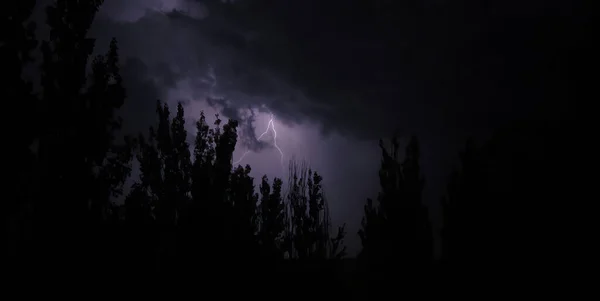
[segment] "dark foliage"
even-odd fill
[[[4,111],[23,116],[32,110],[38,103],[33,91],[33,84],[23,79],[22,73],[27,64],[31,64],[31,52],[36,48],[38,43],[34,36],[35,24],[27,21],[34,7],[35,1],[26,1],[12,2],[4,7],[0,13],[0,67],[0,73],[3,79],[0,84],[0,91],[4,104]],[[30,179],[33,168],[34,154],[30,147],[35,140],[36,124],[20,121],[18,124],[20,131],[5,131],[6,141],[11,141],[10,147],[5,147],[6,155],[11,163],[4,166],[6,174],[9,180],[6,186],[10,187],[3,198],[1,214],[2,221],[7,228],[8,240],[7,250],[9,255],[14,256],[26,250],[25,243],[31,238],[31,229],[29,225],[32,217],[32,210],[30,205],[31,193],[31,186]],[[16,126],[6,118],[3,118],[5,128]]]
[[[46,9],[48,24],[51,30],[49,39],[41,43],[41,94],[33,95],[31,84],[22,79],[21,73],[37,43],[33,36],[33,25],[25,25],[35,2],[11,5],[2,18],[9,35],[3,35],[2,54],[7,63],[6,75],[11,89],[5,89],[9,102],[23,106],[15,110],[36,112],[35,124],[15,137],[15,188],[3,216],[10,233],[9,248],[16,269],[43,271],[58,269],[94,276],[103,272],[120,271],[125,275],[138,276],[197,269],[205,272],[232,269],[249,273],[258,267],[273,272],[284,266],[288,269],[298,269],[296,264],[283,264],[284,259],[291,261],[313,257],[321,259],[339,258],[343,232],[330,241],[328,217],[321,187],[321,177],[315,173],[302,174],[299,181],[308,184],[286,197],[281,179],[274,179],[271,184],[265,176],[256,192],[250,166],[232,167],[232,155],[237,139],[237,121],[224,122],[217,117],[214,127],[208,125],[202,113],[196,125],[197,131],[194,146],[188,146],[183,107],[180,103],[173,117],[167,104],[157,102],[157,124],[134,139],[127,137],[122,141],[116,141],[121,124],[115,112],[127,99],[120,74],[117,42],[113,40],[106,55],[90,58],[95,41],[86,37],[86,33],[102,1],[58,1]],[[140,176],[120,206],[114,203],[123,193],[125,179],[129,177],[134,159],[140,164]],[[302,200],[305,212],[293,211],[287,199]],[[296,228],[289,228],[296,219],[303,222]]]
[[[576,203],[576,184],[579,180],[574,157],[568,162],[557,159],[573,153],[575,143],[572,139],[570,125],[556,122],[540,122],[535,124],[522,122],[511,127],[498,131],[491,140],[479,146],[473,141],[469,141],[460,156],[461,166],[449,179],[447,194],[443,199],[444,217],[444,227],[442,233],[442,263],[445,271],[457,281],[463,280],[475,283],[496,273],[507,273],[518,270],[518,275],[512,274],[512,281],[525,281],[532,276],[540,279],[557,278],[556,271],[571,265],[581,254],[571,257],[579,244],[581,227],[577,217],[582,215],[583,206]]]
[[[419,151],[417,138],[413,137],[407,145],[404,161],[399,161],[399,145],[397,139],[392,139],[392,148],[388,151],[381,140],[380,144],[382,155],[381,169],[379,173],[381,188],[377,205],[369,198],[365,207],[365,215],[362,222],[363,227],[359,232],[363,247],[359,257],[367,277],[366,281],[370,288],[383,281],[382,276],[394,273],[397,279],[402,279],[405,289],[412,288],[427,275],[433,261],[433,240],[428,213],[422,202],[422,194],[424,182],[419,170]]]
[[[386,293],[399,288],[406,293],[425,288],[435,291],[436,285],[503,272],[525,263],[539,270],[559,253],[559,231],[566,229],[566,206],[553,207],[548,200],[558,198],[565,201],[574,197],[570,189],[576,181],[566,155],[576,142],[554,144],[554,136],[570,137],[561,125],[555,127],[524,124],[500,132],[481,147],[469,140],[460,157],[462,166],[450,177],[447,194],[443,201],[444,221],[441,260],[434,260],[432,229],[428,212],[421,199],[425,181],[420,171],[418,140],[414,137],[408,142],[403,160],[399,156],[399,142],[393,138],[390,150],[381,141],[382,159],[379,175],[381,190],[375,202],[368,198],[359,235],[364,246],[356,260],[345,258],[345,226],[332,230],[322,176],[303,163],[290,162],[287,189],[282,179],[263,176],[257,189],[249,166],[232,166],[232,156],[237,140],[237,120],[222,121],[217,114],[215,124],[209,126],[202,112],[196,126],[194,145],[189,145],[182,103],[172,115],[168,104],[156,101],[157,124],[137,137],[120,137],[121,121],[115,113],[128,98],[121,79],[117,41],[111,41],[108,53],[91,58],[95,41],[85,36],[102,1],[58,0],[45,10],[51,35],[41,43],[41,92],[36,94],[22,74],[38,44],[33,34],[35,26],[27,22],[36,1],[12,1],[0,14],[3,30],[0,42],[3,82],[2,92],[8,111],[18,117],[31,112],[33,121],[19,121],[6,131],[9,186],[4,198],[2,216],[7,235],[7,265],[15,275],[39,274],[48,278],[58,271],[81,277],[108,275],[138,280],[163,277],[202,278],[203,287],[255,286],[247,291],[265,295],[266,289],[315,294],[323,293]],[[123,187],[135,161],[140,165],[140,177],[125,196]],[[554,209],[562,210],[560,228],[552,220]],[[561,167],[551,163],[554,158],[564,158]]]

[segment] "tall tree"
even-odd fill
[[[338,230],[338,234],[333,242],[330,237],[330,219],[327,205],[327,201],[322,190],[322,178],[317,172],[313,172],[305,163],[302,164],[292,161],[289,168],[288,189],[286,198],[288,207],[286,217],[285,245],[289,258],[306,259],[324,259],[329,257],[338,258],[344,255],[345,249],[340,250],[336,250],[337,254],[331,254],[333,243],[334,241],[337,249],[343,239],[344,233],[343,227]]]
[[[229,201],[232,206],[232,214],[228,223],[233,226],[232,233],[232,238],[236,244],[234,247],[237,251],[237,257],[248,257],[249,255],[256,256],[257,242],[255,236],[258,227],[257,210],[258,196],[255,192],[253,181],[253,177],[250,176],[251,169],[248,164],[244,169],[240,165],[232,172],[230,182],[230,188],[228,193],[229,197]]]
[[[261,198],[260,203],[260,216],[259,239],[266,255],[271,258],[283,259],[282,241],[284,230],[285,206],[282,195],[282,180],[278,178],[274,178],[272,188],[268,180],[266,174],[262,179],[260,187]]]
[[[42,124],[38,152],[38,183],[44,193],[37,196],[39,208],[44,215],[59,215],[52,218],[66,223],[85,218],[89,199],[85,192],[90,186],[90,181],[93,177],[91,170],[87,169],[94,158],[89,157],[89,145],[85,145],[82,150],[79,140],[91,130],[85,112],[90,104],[81,93],[86,85],[86,67],[94,46],[94,40],[85,37],[101,1],[89,1],[85,2],[60,0],[46,8],[47,23],[50,28],[50,38],[41,45],[43,57],[41,82],[43,91],[40,110],[44,113],[40,118]],[[62,200],[52,202],[47,199]]]
[[[0,72],[2,80],[0,84],[0,97],[4,100],[5,110],[23,116],[27,115],[35,117],[17,124],[4,125],[11,130],[5,131],[5,139],[11,143],[5,149],[5,156],[10,159],[10,163],[5,168],[4,172],[10,182],[4,194],[0,220],[7,226],[7,244],[8,254],[16,256],[23,253],[30,248],[19,243],[19,241],[29,241],[30,239],[32,184],[31,172],[33,167],[34,157],[32,149],[38,124],[37,112],[38,98],[33,94],[32,83],[23,78],[23,70],[32,61],[31,52],[37,47],[37,41],[35,37],[35,23],[29,21],[35,4],[34,0],[6,2],[0,13]],[[18,126],[18,130],[13,127]]]
[[[114,113],[123,103],[126,97],[120,74],[117,42],[113,40],[106,55],[96,57],[91,63],[92,74],[86,74],[90,56],[94,47],[94,40],[86,37],[87,32],[102,1],[79,1],[59,0],[46,8],[47,22],[50,29],[50,36],[41,46],[42,59],[41,70],[41,94],[35,98],[29,93],[22,93],[24,107],[29,106],[35,114],[35,131],[24,131],[19,144],[25,154],[34,154],[31,159],[22,162],[32,162],[31,167],[24,166],[29,173],[28,197],[34,211],[33,220],[36,246],[31,248],[38,250],[40,259],[46,263],[61,262],[50,256],[63,258],[65,268],[74,261],[92,257],[98,226],[106,215],[113,212],[110,200],[121,193],[123,183],[129,172],[131,156],[127,140],[118,144],[114,138],[121,125]],[[17,31],[19,48],[12,48],[11,43],[5,44],[7,52],[15,54],[14,50],[19,49],[21,61],[27,61],[26,51],[35,46],[32,37],[33,26],[29,26],[25,36]],[[20,13],[31,9],[32,2],[26,1],[18,6]],[[23,15],[8,17],[22,23]],[[56,244],[59,248],[47,248]]]
[[[102,220],[109,209],[108,205],[111,199],[122,195],[124,182],[131,172],[132,149],[133,141],[125,135],[123,142],[118,143],[115,138],[121,128],[122,121],[115,113],[124,103],[126,96],[120,72],[118,49],[116,40],[112,38],[107,55],[98,55],[92,63],[92,73],[90,77],[89,86],[82,98],[84,104],[82,125],[89,130],[79,141],[85,145],[87,169],[95,170],[92,177],[93,183],[89,189],[93,196],[91,200],[92,218],[97,221]]]
[[[183,105],[178,102],[177,109],[177,113],[171,124],[171,134],[174,152],[173,154],[174,176],[176,185],[175,189],[176,193],[176,204],[178,215],[181,215],[189,203],[191,196],[191,171],[192,165],[191,158],[190,147],[187,141],[187,132],[185,128],[185,122]]]
[[[6,5],[0,13],[0,27],[2,31],[0,35],[0,61],[3,66],[1,70],[2,80],[2,87],[1,96],[6,100],[6,104],[15,107],[7,107],[8,111],[15,112],[28,112],[28,114],[36,112],[37,99],[32,90],[32,82],[23,78],[24,68],[33,60],[31,54],[38,44],[35,35],[36,23],[29,21],[35,4],[35,0],[28,0],[14,2]],[[14,151],[19,158],[10,156],[20,162],[29,162],[32,158],[27,158],[31,152],[30,147],[34,139],[35,127],[33,118],[32,122],[22,123],[18,135],[9,140],[15,146]],[[13,134],[10,130],[7,134]]]
[[[160,173],[161,177],[160,182],[160,187],[156,187],[157,198],[156,209],[156,219],[159,224],[165,226],[174,226],[176,222],[176,204],[177,200],[176,189],[176,164],[173,143],[170,130],[171,121],[169,108],[167,104],[163,104],[157,103],[158,125],[155,133],[152,133],[156,139],[156,147],[158,154],[161,168]]]
[[[147,138],[143,135],[138,136],[139,146],[137,158],[140,163],[141,181],[136,187],[136,194],[144,190],[154,207],[154,216],[159,224],[165,227],[172,227],[178,222],[178,218],[189,205],[191,188],[191,176],[192,168],[191,157],[185,127],[184,110],[182,104],[178,104],[176,116],[171,119],[168,105],[157,101],[156,110],[158,117],[158,124],[156,128],[150,126]]]
[[[381,140],[382,160],[379,174],[381,189],[378,198],[378,206],[369,199],[365,208],[365,215],[362,223],[363,227],[359,232],[364,248],[359,256],[369,270],[376,271],[393,269],[405,279],[418,280],[420,275],[431,264],[433,250],[431,229],[426,208],[422,203],[421,195],[424,183],[419,170],[419,151],[417,138],[412,137],[407,146],[404,161],[400,164],[399,157],[399,144],[397,139],[393,138],[391,150],[387,150]],[[371,281],[380,281],[375,279]]]
[[[474,140],[469,140],[466,144],[464,151],[460,153],[461,169],[451,173],[447,187],[447,193],[442,202],[444,217],[444,226],[442,230],[442,242],[443,246],[442,259],[446,264],[456,264],[466,265],[472,261],[480,262],[485,253],[483,246],[479,245],[480,240],[475,237],[485,237],[485,228],[483,224],[484,210],[482,206],[486,205],[485,182],[485,169],[483,165],[481,149],[475,146]]]
[[[199,206],[200,202],[206,201],[207,198],[211,198],[212,193],[210,190],[214,180],[212,177],[213,166],[216,154],[215,155],[214,140],[214,130],[207,124],[205,115],[202,111],[199,119],[196,123],[196,134],[194,148],[194,158],[192,168],[192,187],[191,191],[195,206]]]
[[[460,168],[453,173],[448,185],[448,190],[443,203],[444,222],[442,232],[442,258],[452,273],[451,277],[458,277],[458,271],[468,271],[477,276],[517,269],[524,272],[514,277],[531,273],[549,275],[548,262],[553,262],[551,269],[563,263],[572,266],[571,257],[564,255],[571,250],[577,250],[579,256],[583,255],[573,246],[586,239],[577,236],[579,227],[573,220],[582,220],[579,216],[570,214],[583,214],[583,207],[576,203],[578,190],[572,187],[580,187],[576,169],[578,165],[569,160],[561,161],[556,158],[577,158],[569,155],[576,149],[577,139],[572,136],[575,131],[571,123],[535,120],[516,122],[506,127],[498,129],[490,139],[478,145],[469,139],[460,155]]]

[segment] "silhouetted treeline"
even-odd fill
[[[237,140],[237,121],[218,118],[211,126],[201,112],[193,133],[187,134],[183,104],[178,104],[174,114],[166,103],[156,102],[157,123],[135,137],[122,136],[117,111],[128,98],[120,74],[118,43],[113,39],[106,54],[91,58],[95,41],[85,36],[102,1],[60,0],[46,10],[50,36],[39,44],[33,36],[34,26],[26,23],[36,1],[14,1],[2,11],[1,71],[4,76],[2,95],[16,121],[6,128],[7,192],[4,196],[2,215],[7,237],[7,260],[15,274],[69,272],[84,275],[174,276],[187,274],[219,283],[219,274],[227,275],[227,281],[271,289],[293,288],[313,292],[362,293],[432,289],[460,278],[474,279],[526,263],[537,268],[552,260],[549,249],[558,247],[549,215],[550,198],[569,199],[567,175],[557,172],[567,170],[548,163],[570,146],[550,142],[562,128],[525,125],[502,131],[480,147],[470,140],[459,158],[461,165],[450,178],[443,204],[444,221],[441,258],[434,258],[434,236],[427,207],[423,205],[424,176],[420,172],[419,143],[415,136],[408,142],[402,159],[398,140],[392,139],[390,149],[381,142],[380,192],[376,200],[367,199],[360,236],[363,248],[356,259],[345,259],[344,226],[332,229],[321,175],[303,163],[291,162],[287,184],[280,178],[253,180],[250,166],[232,166],[232,156]],[[40,67],[41,91],[34,91],[32,84],[23,79],[22,73],[38,43],[42,56]],[[125,183],[136,160],[140,164],[139,177],[125,196]],[[188,145],[188,134],[195,137],[193,145]]]
[[[16,271],[66,271],[88,275],[114,271],[134,275],[198,269],[207,273],[220,270],[276,272],[281,268],[301,271],[305,265],[290,262],[317,262],[310,270],[316,271],[328,259],[340,258],[345,254],[342,242],[345,233],[343,227],[331,237],[328,207],[323,193],[321,175],[298,163],[291,163],[289,187],[285,188],[281,179],[263,177],[258,190],[250,174],[251,166],[232,166],[232,155],[237,139],[237,121],[223,123],[218,117],[213,127],[207,124],[203,114],[197,122],[194,145],[188,146],[183,107],[180,103],[172,117],[168,105],[157,102],[157,124],[138,136],[118,139],[121,122],[116,113],[127,98],[120,74],[117,42],[113,38],[107,54],[91,58],[95,41],[85,36],[102,1],[72,1],[64,0],[45,9],[51,35],[41,43],[40,91],[33,92],[33,85],[23,80],[22,72],[36,43],[32,36],[32,26],[23,24],[33,9],[34,1],[9,6],[3,19],[10,34],[2,43],[3,60],[7,62],[8,83],[5,98],[23,107],[17,111],[32,114],[31,122],[16,130],[23,130],[11,141],[15,144],[14,168],[8,171],[14,184],[3,218],[9,234],[8,255]],[[130,176],[134,159],[140,164],[140,177],[124,198],[124,204],[118,205],[112,202],[123,194],[125,180]]]
[[[488,142],[478,144],[470,139],[460,155],[461,166],[449,179],[447,194],[442,201],[444,212],[444,227],[442,233],[443,251],[441,261],[447,270],[461,270],[467,272],[456,276],[454,280],[468,278],[472,281],[481,281],[484,276],[490,276],[494,274],[511,273],[511,281],[526,281],[531,277],[541,280],[557,276],[557,272],[573,262],[581,231],[576,220],[583,217],[584,208],[580,202],[580,167],[575,164],[579,159],[574,157],[576,143],[572,125],[555,121],[538,120],[534,122],[520,122],[497,132]]]

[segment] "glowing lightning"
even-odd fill
[[[271,118],[269,122],[271,126],[271,128],[273,132],[273,144],[279,152],[280,154],[280,162],[282,166],[282,170],[284,166],[283,165],[284,155],[281,149],[277,144],[277,133],[275,129],[274,122],[274,117],[271,113]]]
[[[274,116],[272,113],[266,129],[266,130],[256,139],[260,141],[264,135],[266,135],[269,131],[270,128],[273,133],[273,144],[275,148],[279,151],[281,160],[282,172],[284,169],[284,154],[280,147],[277,144],[277,134],[274,123]],[[218,83],[217,79],[217,75],[213,66],[209,64],[208,67],[208,73],[207,71],[208,80],[204,79],[202,81],[210,84],[209,93],[209,97],[215,97],[214,90]],[[233,162],[233,165],[238,165],[245,157],[251,150],[246,150],[243,154],[237,161]]]
[[[271,113],[271,117],[267,125],[267,126],[266,130],[256,139],[260,141],[264,135],[266,135],[269,131],[269,129],[271,129],[273,133],[273,144],[275,148],[279,151],[280,155],[282,168],[284,167],[283,162],[284,158],[284,154],[280,147],[277,144],[277,133],[274,124],[274,117]],[[233,165],[236,165],[240,163],[250,151],[251,150],[246,150],[243,154],[237,161],[233,162]]]

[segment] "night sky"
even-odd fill
[[[256,183],[262,174],[280,177],[286,173],[271,132],[258,139],[267,128],[271,115],[284,162],[294,158],[308,161],[313,168],[322,174],[334,224],[347,223],[347,243],[351,256],[359,250],[358,232],[366,198],[378,195],[379,140],[397,133],[403,143],[414,133],[421,141],[423,171],[426,178],[425,202],[430,206],[434,226],[439,229],[439,201],[446,176],[458,161],[458,153],[466,138],[472,135],[484,140],[493,130],[522,119],[536,121],[571,118],[574,103],[569,96],[574,93],[577,51],[587,42],[588,9],[575,1],[455,0],[390,1],[382,0],[238,0],[234,1],[166,0],[105,0],[89,35],[97,39],[95,52],[103,53],[113,35],[119,41],[125,83],[129,97],[123,109],[127,133],[145,131],[156,119],[155,110],[156,98],[171,103],[184,101],[190,132],[202,109],[211,120],[215,113],[241,121],[240,136],[234,156],[235,161],[248,151],[241,163],[252,165]],[[44,7],[48,1],[38,1],[38,7]],[[38,28],[43,36],[44,26]]]

